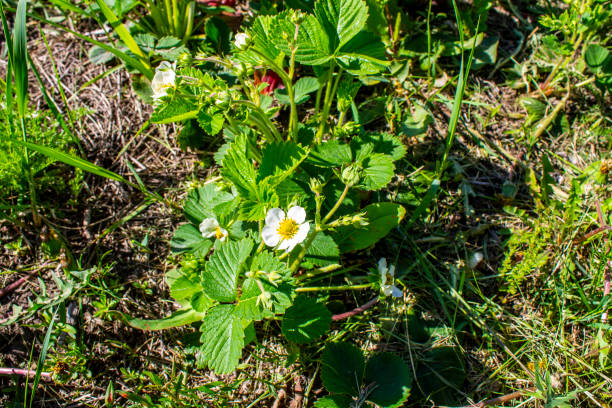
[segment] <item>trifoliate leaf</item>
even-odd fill
[[[209,367],[217,374],[224,374],[232,372],[238,364],[244,344],[244,331],[241,319],[233,313],[235,306],[228,304],[224,304],[216,306],[209,310],[203,320],[201,328],[202,334],[201,338],[202,346],[200,350],[201,356],[201,361],[207,363]]]
[[[339,167],[352,161],[352,153],[349,145],[342,143],[337,140],[330,140],[330,141],[317,145],[315,149],[310,154],[307,161],[309,163],[319,167]]]
[[[193,190],[188,195],[184,207],[185,216],[193,223],[198,225],[206,218],[217,218],[218,214],[214,208],[222,204],[230,202],[235,199],[234,195],[228,192],[220,190],[216,184],[211,183]]]
[[[185,224],[180,226],[175,232],[170,242],[171,251],[176,254],[185,252],[192,253],[198,257],[202,257],[206,255],[212,246],[213,242],[209,238],[204,238],[198,228],[192,224]]]
[[[299,165],[307,156],[307,150],[295,143],[291,142],[279,142],[277,143],[270,143],[265,146],[263,153],[263,158],[259,170],[258,181],[268,178],[269,185],[275,186],[294,173],[295,170]]]
[[[347,226],[339,227],[334,231],[330,233],[338,245],[342,253],[357,250],[364,249],[374,244],[387,235],[394,227],[398,226],[405,215],[406,211],[403,206],[393,203],[385,202],[383,203],[377,203],[366,206],[363,210],[365,211],[365,219],[369,225],[362,228],[358,228],[354,226]]]
[[[315,14],[318,20],[330,39],[330,43],[332,52],[348,42],[360,32],[365,26],[368,16],[368,10],[364,0],[318,0],[315,5]]]
[[[233,142],[223,158],[223,167],[221,171],[222,175],[233,183],[241,196],[246,197],[250,195],[257,196],[257,184],[256,179],[257,177],[255,169],[251,161],[247,157],[247,145],[245,136],[240,136]]]
[[[217,247],[207,263],[202,278],[202,285],[206,294],[210,297],[220,302],[232,302],[236,300],[237,292],[237,284],[238,276],[246,259],[249,255],[253,246],[253,240],[246,238],[239,241],[226,241],[222,243]]]
[[[344,342],[327,344],[322,356],[322,362],[321,377],[323,384],[328,391],[334,393],[351,395],[357,397],[360,392],[365,366],[364,358],[361,350],[352,344]]]
[[[408,390],[410,390],[412,379],[411,371],[401,358],[391,353],[376,353],[369,359],[366,365],[365,372],[364,385],[374,384],[373,390],[366,399],[380,406],[387,406],[396,404],[408,396]]]
[[[394,165],[391,156],[378,153],[369,155],[362,163],[363,169],[363,175],[360,184],[356,186],[368,190],[378,190],[386,186],[391,180],[394,174]]]
[[[304,296],[300,296],[295,299],[294,303],[285,313],[282,324],[282,332],[289,340],[299,344],[310,342],[320,337],[328,330],[331,323],[331,314],[327,308],[313,299]]]

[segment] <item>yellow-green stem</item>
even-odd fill
[[[333,286],[326,286],[310,287],[306,287],[296,288],[296,292],[300,293],[301,292],[310,292],[323,291],[358,290],[366,289],[372,287],[374,283],[369,283],[365,284],[355,285]]]

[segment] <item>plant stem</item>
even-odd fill
[[[323,220],[322,223],[325,224],[333,215],[337,210],[346,196],[351,185],[347,184],[346,184],[344,189],[341,195],[336,203],[329,212]]]
[[[293,80],[295,69],[295,55],[297,51],[297,46],[296,46],[298,34],[299,26],[297,24],[295,28],[294,41],[291,52],[289,73],[288,75],[287,90],[290,103],[290,111],[289,134],[289,140],[297,140],[298,125],[299,121],[295,99],[295,91],[293,87]]]
[[[337,321],[345,319],[356,315],[361,313],[377,304],[379,300],[379,297],[375,297],[369,301],[365,304],[350,311],[335,315],[332,316],[332,321]]]
[[[32,370],[13,368],[0,368],[0,375],[18,375],[30,377],[35,377],[37,370]],[[40,375],[42,379],[48,380],[52,380],[52,373],[46,372],[41,372]]]
[[[296,292],[300,293],[303,292],[328,291],[352,290],[357,290],[366,289],[372,287],[374,283],[369,283],[365,284],[355,285],[331,286],[307,287],[296,288]]]
[[[322,141],[323,134],[326,128],[327,120],[331,103],[330,101],[331,99],[333,84],[333,77],[335,65],[333,59],[330,64],[326,89],[324,100],[324,104],[322,114],[319,119],[320,123],[315,139],[315,143],[321,143]]]

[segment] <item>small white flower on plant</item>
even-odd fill
[[[246,48],[250,39],[249,35],[246,33],[239,33],[235,35],[235,39],[234,44],[237,49],[242,50]]]
[[[265,244],[271,247],[276,247],[280,250],[292,251],[295,247],[306,239],[310,228],[309,222],[305,222],[306,213],[303,207],[295,206],[289,209],[286,215],[281,208],[274,208],[269,210],[265,218],[265,225],[262,231],[262,238]]]
[[[218,222],[215,218],[206,218],[199,224],[199,229],[202,234],[202,236],[206,238],[210,238],[214,237],[219,240],[223,242],[227,238],[228,234],[227,229],[221,228]]]
[[[153,99],[157,100],[166,95],[169,88],[174,88],[176,79],[176,74],[173,66],[167,61],[163,61],[157,68],[153,79],[151,83],[151,87],[153,92]]]
[[[378,265],[378,271],[381,276],[381,287],[382,291],[385,296],[402,297],[402,292],[400,289],[393,285],[394,281],[395,265],[390,265],[388,268],[386,258],[380,258]]]

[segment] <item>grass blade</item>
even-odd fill
[[[97,3],[106,18],[122,41],[128,48],[131,52],[139,57],[148,65],[148,58],[140,48],[125,26],[118,18],[108,6],[104,0],[97,0]]]
[[[51,336],[53,330],[55,319],[57,312],[57,308],[52,316],[51,321],[48,328],[42,345],[42,349],[37,364],[35,376],[34,380],[32,384],[32,389],[29,403],[29,407],[32,407],[33,402],[37,387],[40,380],[44,362],[46,358],[49,347]],[[26,403],[27,401],[27,394],[26,396]]]
[[[27,63],[27,48],[26,25],[26,0],[20,0],[18,4],[13,35],[13,71],[15,82],[15,87],[17,98],[18,111],[21,117],[25,117],[26,108],[27,102],[26,102],[28,86]]]

